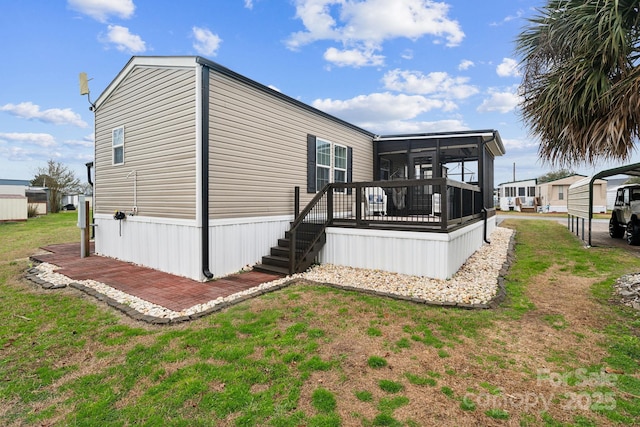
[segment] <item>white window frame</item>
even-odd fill
[[[332,183],[332,155],[333,157],[332,143],[329,141],[320,138],[316,138],[315,155],[316,153],[316,192],[320,190],[318,183],[319,177],[318,169],[326,170],[328,175],[327,183]],[[320,155],[319,148],[320,144],[327,145],[329,146],[329,163],[328,165],[324,163],[320,162]]]
[[[503,188],[505,189],[504,193],[504,197],[516,197],[516,187],[511,186],[507,186]]]
[[[124,165],[125,161],[125,131],[124,126],[120,126],[112,129],[111,137],[112,153],[112,165],[117,166]],[[122,154],[122,162],[116,162],[116,149],[121,148]],[[116,144],[116,132],[121,130],[121,139],[120,143]]]
[[[527,197],[536,197],[536,187],[534,186],[528,186],[527,189]]]
[[[316,138],[316,192],[322,190],[318,186],[318,170],[321,169],[328,170],[329,183],[336,183],[335,177],[336,171],[344,173],[344,181],[339,181],[344,183],[348,182],[348,147],[344,145],[332,142],[322,138]],[[330,156],[329,166],[319,161],[319,144],[328,144],[330,148],[329,152]],[[345,167],[341,168],[336,165],[336,147],[344,148],[345,158]],[[344,192],[347,190],[336,190],[336,192]]]
[[[336,172],[343,172],[344,176],[344,180],[339,182],[346,183],[348,179],[347,173],[348,169],[348,148],[345,146],[337,143],[332,145],[332,174],[333,182],[338,182],[336,179]],[[344,168],[337,167],[336,154],[336,148],[344,149]],[[341,193],[346,191],[346,188],[341,190],[336,190],[336,192],[341,192]]]

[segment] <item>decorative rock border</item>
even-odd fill
[[[29,268],[25,273],[25,278],[36,285],[48,290],[52,290],[70,287],[83,292],[136,320],[155,325],[165,325],[178,324],[198,319],[249,299],[296,284],[321,285],[343,290],[363,293],[380,297],[388,298],[431,306],[448,307],[466,309],[489,309],[498,307],[504,300],[506,296],[504,278],[514,259],[515,238],[515,232],[512,232],[509,239],[506,257],[497,276],[497,289],[495,295],[487,303],[471,303],[440,301],[431,301],[426,299],[362,287],[315,281],[305,278],[306,273],[298,274],[262,284],[256,287],[222,298],[199,304],[181,312],[176,312],[127,294],[103,284],[89,280],[77,282],[54,271],[57,267],[44,263],[37,267]]]
[[[619,298],[620,303],[633,308],[636,310],[640,310],[640,273],[632,273],[621,276],[617,279],[614,285],[614,289]]]

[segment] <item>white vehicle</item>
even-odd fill
[[[614,207],[609,224],[609,233],[612,238],[620,238],[624,237],[626,231],[626,238],[629,245],[640,245],[640,184],[633,184],[620,187],[617,191]]]

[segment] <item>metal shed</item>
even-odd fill
[[[589,178],[586,178],[571,185],[568,192],[568,228],[577,235],[591,247],[593,207],[593,185],[596,180],[621,174],[625,174],[631,176],[640,176],[640,163],[635,163],[629,165],[605,170],[598,173]]]

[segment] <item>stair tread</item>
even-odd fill
[[[264,261],[264,259],[271,260],[284,261],[288,261],[289,259],[289,257],[285,257],[276,255],[266,255],[262,257]]]
[[[289,274],[289,272],[288,268],[264,264],[258,264],[254,266],[254,270],[270,272],[274,272],[280,274],[285,275],[285,276]]]
[[[286,275],[289,273],[289,268],[290,261],[289,254],[291,242],[290,236],[290,232],[286,230],[284,238],[278,238],[278,245],[271,247],[270,254],[262,257],[262,264],[255,264],[254,269],[261,271],[275,272]],[[318,236],[314,235],[313,228],[318,231],[324,227],[324,224],[304,224],[298,231],[296,238],[297,243],[296,248],[300,250],[306,246]],[[322,247],[327,240],[323,232],[312,246],[308,247],[309,253],[302,259],[297,261],[300,268],[305,269],[311,265]],[[309,240],[304,239],[307,236]]]

